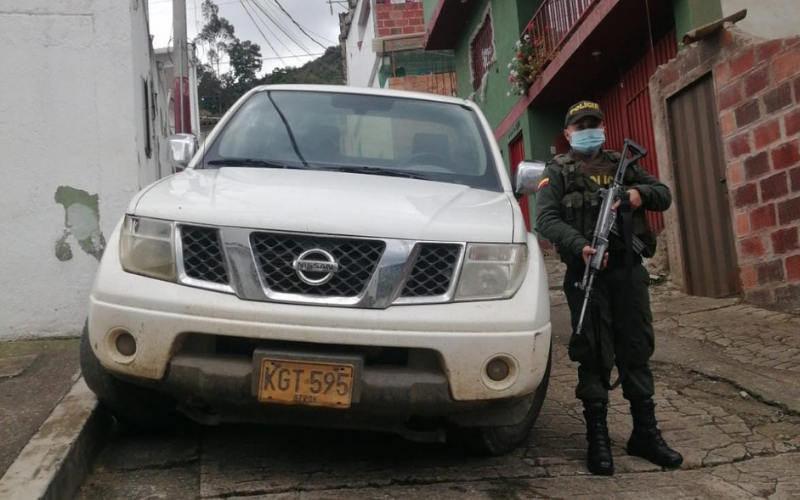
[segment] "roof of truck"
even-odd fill
[[[344,93],[353,94],[384,96],[441,102],[462,105],[469,105],[473,103],[461,98],[421,92],[375,88],[337,85],[295,84],[277,84],[275,85],[263,85],[253,88],[252,91],[272,90],[307,91]]]

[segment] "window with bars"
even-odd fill
[[[481,25],[470,42],[470,52],[472,75],[473,90],[478,90],[481,85],[484,76],[495,61],[495,57],[493,35],[491,12],[488,10]]]

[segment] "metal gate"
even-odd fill
[[[684,273],[687,293],[698,296],[721,297],[739,293],[738,269],[726,180],[725,162],[723,158],[712,76],[708,75],[670,99],[667,103],[676,188],[675,201],[679,208],[679,219],[683,250]]]
[[[521,131],[509,144],[509,159],[512,176],[514,179],[519,163],[525,159],[525,146],[523,140],[523,135]],[[524,195],[519,201],[528,232],[531,232],[531,227],[529,197]]]
[[[626,137],[633,139],[648,150],[648,156],[641,161],[641,166],[653,175],[658,176],[658,160],[655,148],[655,141],[650,102],[649,81],[659,66],[668,62],[677,55],[677,45],[675,31],[673,30],[668,33],[632,68],[623,76],[618,84],[598,101],[606,115],[606,129],[609,148],[619,151]],[[662,213],[648,212],[648,222],[657,235],[663,230],[664,225]]]

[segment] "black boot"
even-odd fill
[[[600,400],[595,400],[591,401],[584,401],[584,415],[586,423],[587,433],[586,437],[588,442],[587,463],[588,470],[593,474],[610,476],[614,474],[614,468],[613,459],[611,451],[611,443],[608,432],[607,423],[607,402]]]
[[[627,451],[629,455],[638,456],[662,467],[669,468],[679,467],[683,461],[682,455],[668,446],[664,440],[658,427],[655,415],[655,406],[653,400],[649,399],[631,400],[631,411],[634,427],[632,434],[627,444]]]

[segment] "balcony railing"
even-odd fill
[[[527,71],[523,71],[520,77],[526,80],[520,82],[525,90],[534,82],[578,27],[586,16],[600,0],[544,0],[540,7],[527,26],[520,39],[522,46],[519,53],[524,54],[524,60],[529,61]]]

